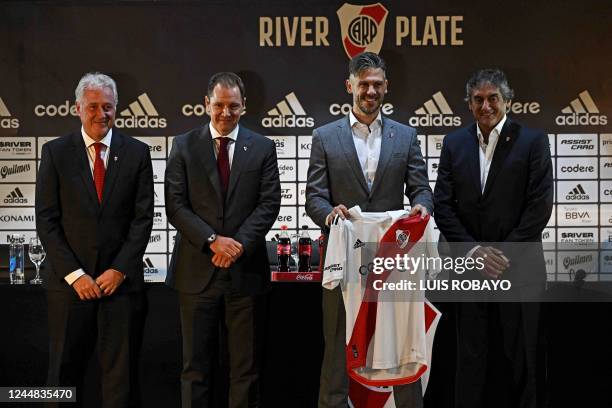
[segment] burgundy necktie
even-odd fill
[[[94,182],[96,189],[99,201],[100,203],[102,200],[102,194],[104,186],[105,170],[104,163],[100,155],[103,144],[98,142],[94,144],[95,151],[94,168],[93,174],[94,178]]]
[[[218,155],[217,160],[217,166],[222,189],[224,198],[226,194],[229,182],[230,172],[229,155],[228,150],[228,146],[230,139],[229,137],[221,137],[219,140],[220,142]]]

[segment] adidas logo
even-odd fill
[[[570,104],[561,110],[562,115],[557,116],[555,121],[557,125],[561,126],[584,125],[607,125],[607,116],[600,114],[599,110],[596,105],[589,92],[586,90],[579,94],[577,98],[571,101]]]
[[[120,128],[164,128],[167,126],[167,122],[166,118],[160,117],[158,112],[150,99],[146,93],[143,93],[133,102],[127,108],[120,112],[120,118],[116,118],[115,125]]]
[[[367,245],[359,239],[358,238],[353,246],[354,249],[357,249],[361,247],[365,247]]]
[[[4,200],[4,204],[26,204],[29,202],[28,201],[24,196],[18,186],[13,191],[8,194]]]
[[[9,129],[19,129],[19,121],[17,118],[13,118],[10,112],[0,96],[0,128]]]
[[[426,101],[421,108],[415,110],[415,114],[419,116],[410,117],[409,124],[414,127],[423,126],[433,126],[456,127],[461,126],[461,118],[453,114],[453,112],[441,91],[439,91],[432,95],[432,98]]]
[[[575,188],[568,192],[566,196],[566,200],[589,200],[590,196],[588,195],[580,183]]]
[[[267,112],[268,117],[262,118],[262,126],[268,128],[280,128],[284,127],[291,128],[310,128],[314,127],[314,118],[308,116],[293,91],[285,96],[284,100],[278,103],[275,108]]]
[[[158,273],[158,270],[154,265],[149,257],[146,257],[143,261],[143,266],[145,275],[146,274],[154,274]]]

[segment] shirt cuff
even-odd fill
[[[85,275],[85,272],[80,267],[79,269],[70,273],[64,277],[64,280],[70,285],[71,285],[79,278],[84,275]]]
[[[472,258],[473,255],[476,250],[482,246],[479,245],[477,245],[471,249],[466,255],[466,258]]]

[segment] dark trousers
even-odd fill
[[[539,303],[459,303],[457,309],[457,366],[455,394],[457,408],[501,407],[534,408],[538,406],[537,383],[541,374],[537,371]],[[496,370],[502,373],[491,374],[492,360],[502,361],[510,370]],[[503,353],[503,356],[492,356],[492,353]],[[492,339],[500,339],[495,344]]]
[[[70,403],[65,406],[82,406],[82,398],[83,381],[88,361],[97,345],[101,374],[102,408],[113,408],[138,406],[138,391],[137,384],[138,354],[141,338],[140,334],[142,318],[143,297],[140,292],[115,295],[92,301],[81,301],[75,292],[47,291],[49,334],[49,365],[47,379],[47,386],[77,386],[77,404]]]
[[[260,407],[259,378],[259,359],[261,355],[261,323],[263,300],[261,296],[251,296],[235,293],[231,288],[231,280],[226,270],[217,270],[212,280],[202,293],[194,294],[179,293],[183,342],[183,367],[181,378],[182,407],[210,407],[211,377],[216,374],[211,368],[218,352],[214,347],[220,321],[224,321],[227,331],[227,346],[229,353],[229,368],[230,372],[229,391],[229,408]]]
[[[349,381],[346,371],[346,358],[345,354],[346,338],[346,318],[341,289],[338,287],[333,290],[323,289],[322,301],[323,311],[323,331],[325,343],[325,348],[321,371],[318,408],[346,408],[348,404]],[[415,383],[393,387],[395,398],[395,403],[398,408],[419,408],[423,407],[422,389],[420,380]]]

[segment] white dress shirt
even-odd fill
[[[484,192],[484,190],[488,176],[494,153],[502,129],[507,119],[506,115],[505,115],[496,126],[491,131],[489,135],[487,144],[484,143],[484,138],[478,123],[477,126],[477,135],[480,148],[479,151],[481,192]]]
[[[507,117],[505,114],[498,124],[491,131],[489,135],[487,144],[484,143],[484,137],[478,123],[477,126],[477,135],[479,146],[480,182],[481,184],[481,192],[484,192],[484,190],[488,176],[494,153],[498,141],[501,134],[501,131],[506,121]],[[467,253],[466,257],[471,258],[476,249],[481,248],[478,244]]]
[[[228,144],[228,150],[229,162],[230,170],[232,165],[234,152],[235,144],[239,130],[239,125],[235,125],[237,126],[226,136],[231,139]],[[209,126],[210,131],[213,141],[215,158],[217,158],[220,146],[220,138],[223,137],[220,133],[216,131],[211,122],[210,121]]]
[[[94,163],[95,159],[95,149],[94,144],[97,142],[89,136],[82,126],[81,133],[86,147],[86,151],[91,171],[93,176]],[[112,136],[112,127],[105,136],[100,141],[103,145],[100,154],[104,164],[105,168],[107,168]],[[81,267],[65,276],[64,279],[70,286],[80,277],[86,273]]]
[[[380,112],[375,120],[369,125],[364,124],[358,121],[351,110],[349,114],[349,119],[354,143],[360,164],[362,170],[369,189],[371,190],[374,181],[380,155],[382,136],[382,117]]]

